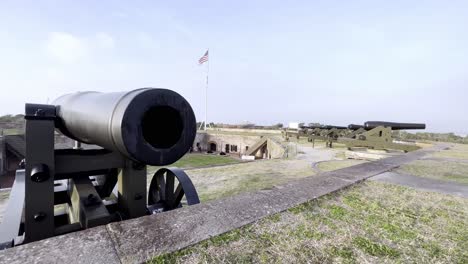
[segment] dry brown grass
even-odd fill
[[[255,223],[203,242],[178,252],[157,257],[151,262],[156,263],[327,263],[333,262],[346,263],[467,263],[468,231],[466,225],[468,218],[468,199],[433,193],[428,193],[394,185],[375,182],[368,182],[299,206],[282,213],[271,216]]]
[[[314,171],[310,163],[305,160],[281,159],[260,161],[248,163],[201,169],[196,169],[187,171],[188,176],[189,175],[198,191],[202,201],[207,201],[233,195],[240,193],[270,188],[276,185],[281,184],[294,179],[306,177],[314,175]]]
[[[443,150],[432,155],[435,157],[450,158],[464,159],[468,159],[468,145],[462,144],[452,144],[454,145],[447,150]]]
[[[430,178],[439,180],[455,182],[462,184],[468,184],[468,163],[455,162],[447,161],[425,160],[419,160],[406,164],[400,167],[396,172],[401,172],[406,173],[417,176]]]

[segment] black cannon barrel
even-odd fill
[[[313,129],[322,129],[325,127],[322,125],[313,125],[315,126],[311,126],[308,128]]]
[[[342,126],[326,125],[322,128],[325,129],[329,130],[332,129],[347,129],[347,127]]]
[[[53,103],[56,107],[57,117],[56,127],[64,134],[71,138],[85,143],[98,145],[110,150],[119,152],[125,156],[135,161],[150,165],[167,165],[176,161],[184,155],[192,146],[196,133],[196,121],[194,113],[190,105],[180,94],[167,89],[144,88],[126,92],[113,92],[109,93],[93,92],[80,92],[64,95],[56,99]]]
[[[390,127],[394,130],[404,130],[421,129],[425,129],[426,125],[422,123],[399,123],[395,122],[377,121],[366,121],[364,125],[365,129],[368,130],[375,128],[379,126]]]
[[[304,125],[302,126],[301,127],[301,128],[308,129],[322,128],[324,126],[319,126],[315,125],[311,126],[309,124],[308,126]]]
[[[349,126],[348,124],[348,129],[353,130],[357,130],[365,127],[363,125],[351,124]]]

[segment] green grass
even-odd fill
[[[274,159],[270,160],[266,160],[216,167],[189,170],[187,172],[195,186],[202,202],[221,198],[247,192],[265,189],[269,189],[276,185],[282,184],[294,179],[307,177],[314,175],[314,171],[309,162],[305,160],[283,159]]]
[[[176,162],[165,167],[177,167],[186,169],[191,168],[197,168],[210,166],[215,165],[223,165],[237,163],[242,162],[239,160],[231,157],[227,155],[226,156],[210,154],[201,154],[193,153],[191,154],[187,154],[180,159]],[[149,167],[152,168],[158,168],[156,167]]]
[[[465,263],[468,258],[468,230],[466,226],[468,219],[468,199],[434,193],[429,193],[379,182],[366,182],[335,194],[331,194],[314,201],[297,206],[281,213],[270,216],[254,223],[213,238],[177,252],[156,257],[150,263],[326,263],[336,262],[343,263]]]
[[[22,129],[16,128],[10,128],[6,129],[1,129],[3,130],[3,134],[6,135],[15,135],[24,134],[24,131]]]
[[[443,161],[425,160],[418,160],[404,165],[400,167],[397,171],[417,176],[430,178],[440,180],[454,182],[462,184],[468,185],[468,163],[456,162]]]

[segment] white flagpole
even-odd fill
[[[209,63],[210,59],[209,48],[207,50],[208,55],[207,64],[207,68],[206,83],[205,100],[205,116],[204,129],[206,132],[207,128],[207,112],[208,106],[207,108],[208,102],[207,104],[208,98],[208,93],[209,75]]]

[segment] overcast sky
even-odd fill
[[[373,120],[412,122],[427,122],[428,131],[468,133],[468,1],[283,1],[42,1],[0,0],[0,114],[24,113],[24,102],[45,103],[66,92],[93,90],[102,91],[119,91],[152,86],[172,89],[183,95],[192,105],[199,120],[204,119],[204,96],[206,67],[197,65],[197,61],[209,46],[210,60],[208,114],[209,121],[234,123],[247,121],[263,124],[296,121],[343,125]]]

